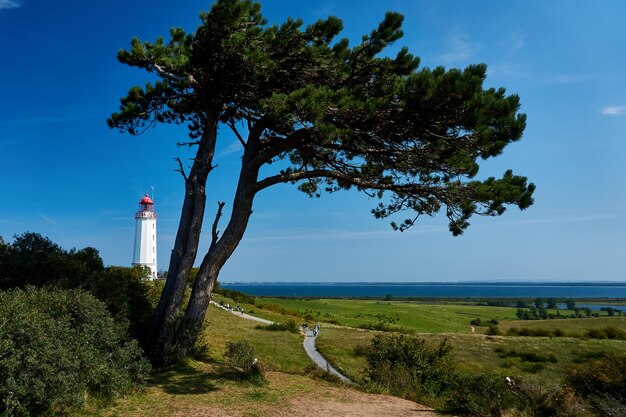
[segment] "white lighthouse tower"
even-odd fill
[[[146,194],[139,203],[139,209],[135,216],[136,223],[134,247],[133,265],[139,265],[147,267],[150,269],[149,279],[157,279],[156,227],[157,214],[154,210],[154,204],[151,198]]]

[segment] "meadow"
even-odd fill
[[[214,306],[210,307],[200,343],[201,358],[185,360],[172,367],[152,375],[145,391],[117,401],[113,405],[103,406],[94,402],[79,416],[147,416],[154,417],[176,415],[286,416],[306,413],[312,398],[319,398],[315,405],[320,408],[320,416],[360,402],[374,408],[400,399],[368,394],[366,358],[363,354],[378,330],[360,328],[383,323],[393,329],[412,334],[434,343],[446,339],[452,347],[452,353],[459,373],[471,374],[488,371],[502,375],[521,376],[548,389],[562,383],[563,375],[569,367],[588,359],[612,353],[626,356],[626,341],[567,337],[490,336],[485,334],[487,326],[477,326],[473,334],[469,322],[478,318],[485,322],[496,320],[501,331],[522,327],[552,329],[557,327],[569,333],[581,334],[588,328],[611,326],[626,331],[626,317],[599,317],[589,318],[521,321],[516,318],[516,308],[469,305],[463,302],[447,303],[325,299],[310,300],[258,298],[254,305],[237,302],[217,295],[215,300],[242,306],[247,313],[278,322],[293,320],[300,324],[305,321],[321,323],[322,329],[317,339],[318,351],[344,374],[361,385],[361,390],[322,380],[302,348],[302,336],[298,333],[265,330],[256,322],[245,320]],[[223,366],[227,343],[245,340],[252,345],[266,372],[266,382],[259,384],[240,380]]]

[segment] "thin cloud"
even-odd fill
[[[626,106],[624,105],[621,105],[617,106],[608,106],[603,108],[601,112],[602,114],[606,115],[617,116],[626,115]]]
[[[19,8],[20,6],[20,4],[13,0],[0,0],[0,10],[5,9],[12,9]]]
[[[560,74],[548,79],[548,84],[557,84],[561,85],[570,84],[578,84],[586,81],[588,78],[587,76],[576,74]]]
[[[235,140],[225,148],[220,151],[216,156],[218,157],[230,155],[236,153],[240,151],[242,147],[241,143],[237,140]]]
[[[467,34],[462,34],[451,37],[448,42],[449,44],[449,51],[441,55],[441,59],[446,62],[449,63],[464,61],[472,57],[479,48],[479,44],[472,42]]]
[[[59,225],[58,224],[55,220],[41,213],[39,213],[42,219],[43,219],[49,223],[55,226]]]

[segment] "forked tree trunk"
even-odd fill
[[[195,261],[201,232],[206,202],[205,188],[208,175],[211,169],[217,130],[217,126],[214,122],[206,131],[200,141],[195,160],[187,177],[184,172],[181,164],[181,169],[185,182],[185,194],[181,216],[173,250],[171,254],[166,283],[153,318],[151,336],[147,348],[150,359],[157,367],[167,364],[174,344],[176,325],[175,321],[179,312],[191,269]]]
[[[232,209],[232,214],[221,238],[212,244],[201,265],[196,278],[189,303],[185,312],[184,321],[186,327],[183,334],[178,335],[183,345],[188,349],[194,344],[201,330],[214,286],[221,269],[237,247],[245,232],[252,212],[253,201],[257,190],[255,188],[259,170],[250,162],[252,158],[248,155],[253,153],[251,149],[245,149],[241,171]]]

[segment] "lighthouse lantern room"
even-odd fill
[[[134,248],[133,265],[139,265],[149,268],[149,279],[157,279],[157,264],[156,241],[156,223],[157,215],[154,209],[154,203],[147,193],[139,203],[139,211],[136,212],[135,218],[136,222]]]

